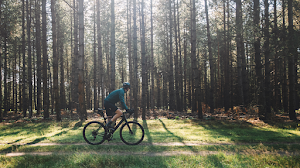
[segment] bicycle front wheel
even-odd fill
[[[120,130],[120,137],[123,142],[128,145],[136,145],[143,141],[144,135],[144,130],[142,126],[138,123],[134,121],[130,121],[124,124],[123,124]]]
[[[84,129],[83,130],[83,136],[86,142],[92,145],[97,145],[103,143],[105,140],[106,131],[104,125],[101,123],[97,121],[92,121],[85,125]]]

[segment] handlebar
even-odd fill
[[[130,116],[134,113],[134,109],[129,109],[128,112],[126,112],[128,111],[124,112],[129,114],[128,118],[130,118]]]

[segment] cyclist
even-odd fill
[[[112,115],[114,117],[110,120],[109,121],[106,126],[110,128],[110,129],[114,129],[114,127],[112,125],[112,123],[116,121],[123,113],[121,110],[116,107],[115,103],[119,102],[120,101],[122,105],[123,108],[128,112],[129,110],[125,103],[124,99],[124,95],[130,88],[130,83],[126,82],[124,82],[123,85],[123,87],[110,93],[105,99],[104,102],[104,106],[106,110],[107,115],[109,118],[110,119]]]

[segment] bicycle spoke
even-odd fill
[[[85,141],[89,143],[90,144],[94,145],[101,144],[105,139],[105,130],[103,126],[100,122],[94,121],[89,123],[84,127],[83,134]]]
[[[141,125],[135,122],[128,122],[128,123],[123,125],[120,131],[120,136],[123,142],[129,145],[134,145],[138,144],[143,140],[144,136],[144,131]]]

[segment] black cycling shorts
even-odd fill
[[[115,113],[118,108],[115,106],[115,104],[105,101],[104,100],[104,105],[106,112],[107,116],[114,116]]]

